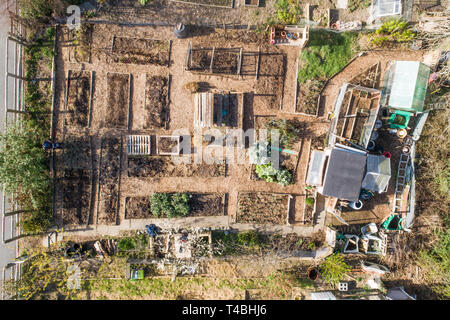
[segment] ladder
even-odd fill
[[[408,165],[410,158],[409,154],[402,153],[400,156],[400,160],[398,166],[397,176],[394,197],[394,201],[392,209],[392,213],[399,213],[402,206],[403,198],[403,193],[405,188],[407,175]]]
[[[150,155],[151,151],[151,136],[149,135],[128,135],[127,138],[127,154],[130,155]]]

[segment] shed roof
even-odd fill
[[[357,201],[359,198],[362,181],[365,172],[366,160],[366,155],[364,152],[348,150],[335,147],[331,151],[329,158],[324,180],[322,194],[326,196],[334,197],[345,200],[353,201]]]

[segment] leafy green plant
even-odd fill
[[[144,6],[145,5],[151,1],[149,0],[138,0],[139,3]]]
[[[320,267],[320,270],[325,281],[326,281],[332,284],[335,284],[342,280],[345,274],[350,271],[350,267],[345,261],[343,256],[339,253],[334,253],[327,257],[324,262]]]
[[[255,170],[259,178],[263,179],[267,182],[273,182],[275,181],[275,177],[277,173],[277,170],[273,167],[271,163],[269,163],[265,165],[257,165],[255,166]]]
[[[277,182],[283,186],[285,186],[289,185],[293,183],[293,180],[291,172],[287,169],[281,169],[277,171],[277,175],[276,176]]]
[[[151,211],[154,216],[159,217],[165,217],[169,218],[186,216],[190,211],[189,199],[189,195],[185,193],[177,193],[173,194],[165,193],[154,193],[150,199],[151,207]]]
[[[137,242],[135,238],[127,237],[128,238],[123,238],[118,241],[117,246],[120,251],[126,251],[135,249],[137,246]]]
[[[313,206],[315,201],[315,199],[311,197],[307,197],[305,200],[306,205],[309,206]]]
[[[283,23],[290,24],[296,24],[298,21],[302,12],[301,8],[298,5],[294,0],[278,0],[275,4],[276,14],[278,20]]]
[[[279,142],[280,146],[287,148],[291,147],[293,143],[299,139],[301,134],[301,129],[295,126],[293,122],[285,119],[273,119],[265,124],[266,129],[270,131],[275,130],[279,130]],[[269,143],[271,137],[270,133],[269,131],[268,135]]]
[[[371,44],[377,46],[381,46],[389,42],[394,43],[408,42],[414,39],[415,33],[411,29],[406,22],[400,19],[394,19],[384,22],[375,32],[371,34]]]

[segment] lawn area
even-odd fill
[[[300,59],[299,82],[304,83],[308,80],[326,80],[341,70],[355,54],[356,48],[357,33],[349,32],[336,33],[322,30],[311,30],[306,48],[302,51]]]

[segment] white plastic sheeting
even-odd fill
[[[366,174],[363,180],[361,188],[365,189],[380,193],[388,191],[387,189],[391,175],[390,159],[384,156],[380,155],[373,155],[369,154],[367,157],[366,168]]]

